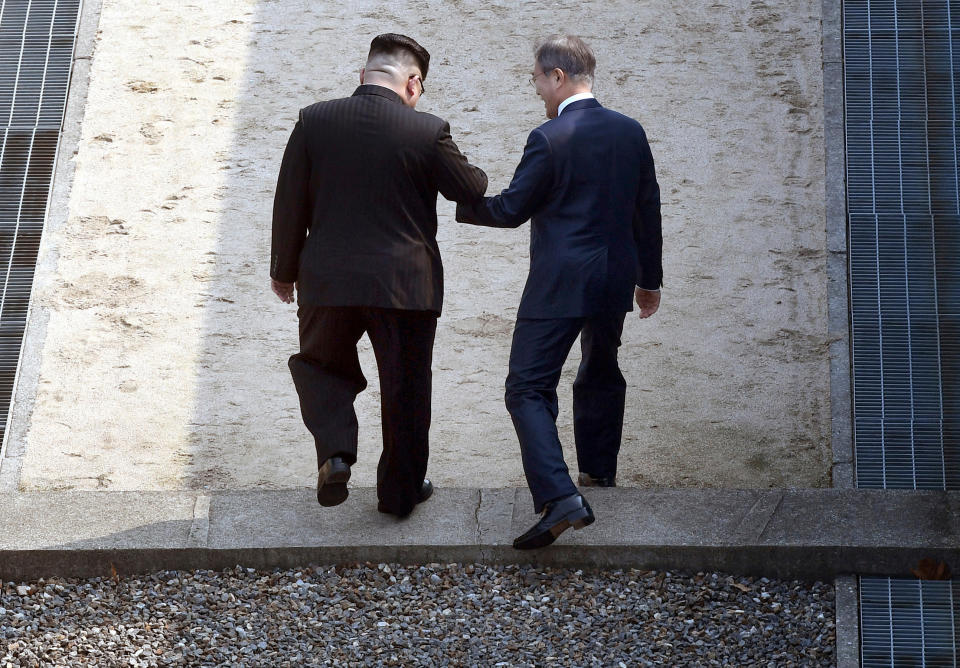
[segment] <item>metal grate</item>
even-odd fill
[[[957,419],[960,412],[960,183],[958,176],[958,101],[960,97],[960,0],[845,0],[844,5],[844,53],[855,446],[857,485],[864,488],[960,489],[960,461]]]
[[[844,0],[844,71],[856,474],[858,488],[960,489],[960,442],[957,418],[960,413],[960,183],[958,176],[958,115],[960,84],[960,0]],[[957,666],[958,588],[951,582],[860,577],[861,661],[864,667]]]
[[[42,232],[66,101],[79,16],[80,0],[1,0],[0,5],[0,276],[3,280],[0,298],[0,438],[4,438],[23,338],[38,249]]]
[[[861,616],[861,660],[864,668],[879,668],[924,666],[957,668],[958,660],[956,645],[959,621],[954,612],[959,602],[960,588],[950,581],[927,581],[861,577],[860,582]]]

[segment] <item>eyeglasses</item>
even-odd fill
[[[425,87],[422,78],[418,75],[410,75],[409,79],[416,79],[420,85],[420,94],[422,97],[425,93]]]
[[[554,71],[555,70],[551,70],[548,72],[541,72],[532,76],[529,80],[530,84],[534,86],[536,86],[536,81],[538,77],[546,75]],[[553,68],[556,69],[560,69],[558,68]]]

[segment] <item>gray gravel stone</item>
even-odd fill
[[[590,571],[468,564],[402,566],[365,564],[348,567],[312,567],[299,570],[266,572],[238,567],[229,571],[162,572],[140,577],[41,580],[27,583],[4,583],[0,589],[0,668],[43,665],[216,666],[384,665],[601,666],[833,666],[835,661],[834,593],[832,586],[702,573],[691,575],[645,571]]]

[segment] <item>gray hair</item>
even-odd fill
[[[552,35],[538,42],[535,48],[535,59],[545,73],[558,68],[564,72],[567,76],[575,80],[585,80],[592,83],[596,64],[595,58],[589,46],[581,38],[571,35]]]

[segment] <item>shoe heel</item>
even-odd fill
[[[594,516],[583,509],[577,518],[571,520],[571,524],[575,530],[581,529],[591,524],[596,520]]]

